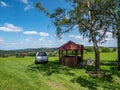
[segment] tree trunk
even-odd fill
[[[94,46],[95,58],[95,69],[98,73],[100,70],[100,58],[99,49],[97,43],[98,42],[94,42]]]
[[[91,34],[94,47],[95,57],[95,69],[98,73],[100,70],[100,58],[99,49],[97,48],[99,48],[97,44],[96,36],[95,35],[95,30],[92,29],[93,24],[92,26],[91,24],[91,28],[90,32]],[[90,10],[88,12],[90,22],[92,19],[92,15]],[[88,8],[92,8],[90,6],[90,4],[89,0],[88,0],[88,4],[87,2]]]
[[[91,32],[90,32],[92,36],[93,46],[94,46],[95,58],[95,69],[98,73],[100,70],[100,58],[99,49],[95,35],[94,29],[93,31],[91,28]]]
[[[117,39],[118,43],[117,41],[118,45],[118,68],[120,71],[120,29],[118,29],[118,34],[117,32],[118,36],[117,34],[118,37],[118,41]]]

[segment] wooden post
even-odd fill
[[[66,50],[66,56],[68,56],[68,50]]]
[[[63,49],[61,52],[61,57],[63,57]]]
[[[63,49],[61,52],[61,64],[64,65],[64,63],[63,58],[64,60],[63,55]]]
[[[59,49],[59,62],[61,65],[61,51]]]
[[[75,65],[77,65],[78,59],[78,50],[75,50]]]
[[[83,55],[84,51],[83,53],[84,47],[85,46],[81,46],[81,60],[83,63]]]

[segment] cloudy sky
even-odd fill
[[[40,0],[0,0],[0,49],[4,50],[21,49],[28,48],[32,48],[51,47],[58,47],[68,41],[71,40],[79,44],[82,44],[86,46],[92,45],[92,43],[88,43],[88,39],[86,37],[84,40],[77,30],[75,30],[69,33],[63,35],[61,40],[59,40],[56,36],[56,31],[54,26],[49,18],[45,16],[45,14],[41,12],[35,7],[35,3]],[[65,4],[64,0],[41,0],[42,4],[49,10],[51,11],[55,8],[60,6],[67,7],[69,6],[66,4]],[[112,39],[111,35],[110,33],[106,34],[108,35],[107,42],[103,44],[101,45],[110,47],[117,46],[116,40]]]

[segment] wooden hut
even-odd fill
[[[82,45],[77,44],[71,41],[68,42],[58,48],[59,52],[59,63],[66,66],[74,66],[83,61],[83,54],[84,46]],[[70,52],[74,53],[72,54],[74,55],[70,55]]]

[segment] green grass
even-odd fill
[[[103,61],[113,61],[117,60],[117,52],[109,52],[107,53],[100,53],[100,60]],[[96,59],[94,57],[94,53],[92,52],[87,52],[86,54],[85,52],[84,59],[86,59],[90,57],[94,59]]]
[[[116,70],[115,63],[115,62],[117,58],[117,53],[101,53],[101,68],[104,73],[103,76],[98,77],[94,77],[86,73],[86,68],[79,66],[74,67],[70,67],[59,65],[58,61],[58,57],[49,57],[49,61],[48,64],[39,64],[35,65],[34,62],[34,57],[17,58],[13,57],[4,58],[0,58],[0,90],[119,90],[120,88],[120,72]],[[92,57],[94,60],[94,54],[92,53],[88,53],[84,55],[85,61],[88,57]]]

